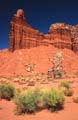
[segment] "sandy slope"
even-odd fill
[[[64,69],[69,72],[69,73],[74,72],[78,70],[78,58],[77,54],[76,54],[70,50],[68,49],[58,49],[52,46],[38,46],[40,47],[36,47],[29,49],[16,50],[16,51],[12,53],[10,52],[7,51],[9,50],[4,50],[0,51],[0,75],[17,75],[15,74],[19,75],[22,74],[20,75],[25,75],[27,74],[26,67],[27,64],[31,64],[34,65],[34,72],[47,72],[48,70],[52,65],[51,61],[50,60],[56,52],[61,51],[63,52],[64,61],[63,62]]]

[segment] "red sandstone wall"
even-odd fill
[[[12,51],[16,50],[17,49],[27,48],[36,47],[42,45],[48,45],[50,44],[56,46],[54,47],[63,48],[68,48],[74,50],[72,51],[77,51],[78,49],[78,27],[77,25],[75,26],[68,25],[63,23],[60,23],[52,24],[50,27],[48,34],[44,35],[46,34],[41,33],[37,30],[33,29],[27,22],[24,16],[24,14],[23,10],[19,9],[18,11],[17,9],[17,12],[13,17],[10,23],[9,41],[9,50]]]

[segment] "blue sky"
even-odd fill
[[[9,0],[0,0],[0,27],[1,25],[0,30],[0,49],[8,48],[8,39],[9,29],[10,21],[13,15],[16,11],[17,9],[22,8],[24,10],[26,19],[27,19],[28,23],[32,25],[35,28],[39,30],[44,33],[47,33],[49,28],[52,23],[60,22],[64,22],[65,23],[74,25],[78,23],[78,0],[11,0],[13,1]]]

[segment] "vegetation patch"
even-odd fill
[[[20,94],[20,95],[16,97],[15,102],[17,106],[17,112],[20,113],[33,113],[39,110],[44,109],[48,109],[53,110],[53,111],[62,109],[64,104],[65,98],[64,99],[64,94],[61,92],[55,89],[43,90],[36,89],[34,90],[27,90],[22,94]]]
[[[14,88],[11,84],[4,82],[4,83],[0,85],[0,98],[3,99],[11,100],[12,97],[14,97],[14,93],[15,89]]]
[[[74,92],[70,85],[71,84],[67,81],[62,81],[60,84],[61,91],[63,92],[65,96],[72,96]]]
[[[68,81],[63,81],[60,83],[60,87],[65,87],[63,88],[69,89],[70,87],[70,85]]]
[[[15,102],[17,106],[17,109],[19,113],[31,113],[35,112],[38,108],[38,104],[40,101],[40,96],[41,96],[39,92],[35,90],[34,91],[30,90],[25,91],[22,95],[21,93],[16,99]]]
[[[49,90],[49,91],[45,93],[44,97],[44,101],[47,108],[53,111],[59,110],[63,108],[64,100],[65,100],[64,95],[63,93],[55,89],[53,89]]]

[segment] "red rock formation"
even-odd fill
[[[71,40],[72,39],[71,32],[71,26],[67,25],[63,23],[55,23],[57,24],[52,24],[49,30],[50,39],[53,41],[53,45],[56,47],[61,48],[67,48],[72,49]]]
[[[74,26],[68,25],[63,23],[59,23],[53,24],[51,25],[49,31],[47,35],[44,34],[39,32],[39,31],[32,28],[27,22],[24,16],[24,13],[22,9],[18,9],[20,10],[17,10],[17,12],[13,17],[10,24],[9,42],[9,50],[12,51],[13,51],[17,49],[27,48],[36,47],[40,45],[47,45],[51,44],[55,46],[55,47],[62,48],[68,48],[74,50],[72,51],[77,51],[78,49],[78,25]]]
[[[15,49],[28,48],[37,46],[42,44],[41,41],[43,40],[44,36],[44,35],[37,30],[33,29],[27,22],[25,19],[23,10],[19,9],[18,11],[17,9],[17,14],[14,15],[11,21],[10,26],[9,41],[9,49],[10,51],[14,51]]]
[[[72,50],[74,51],[78,51],[78,25],[74,26],[72,28],[71,34],[72,32]]]

